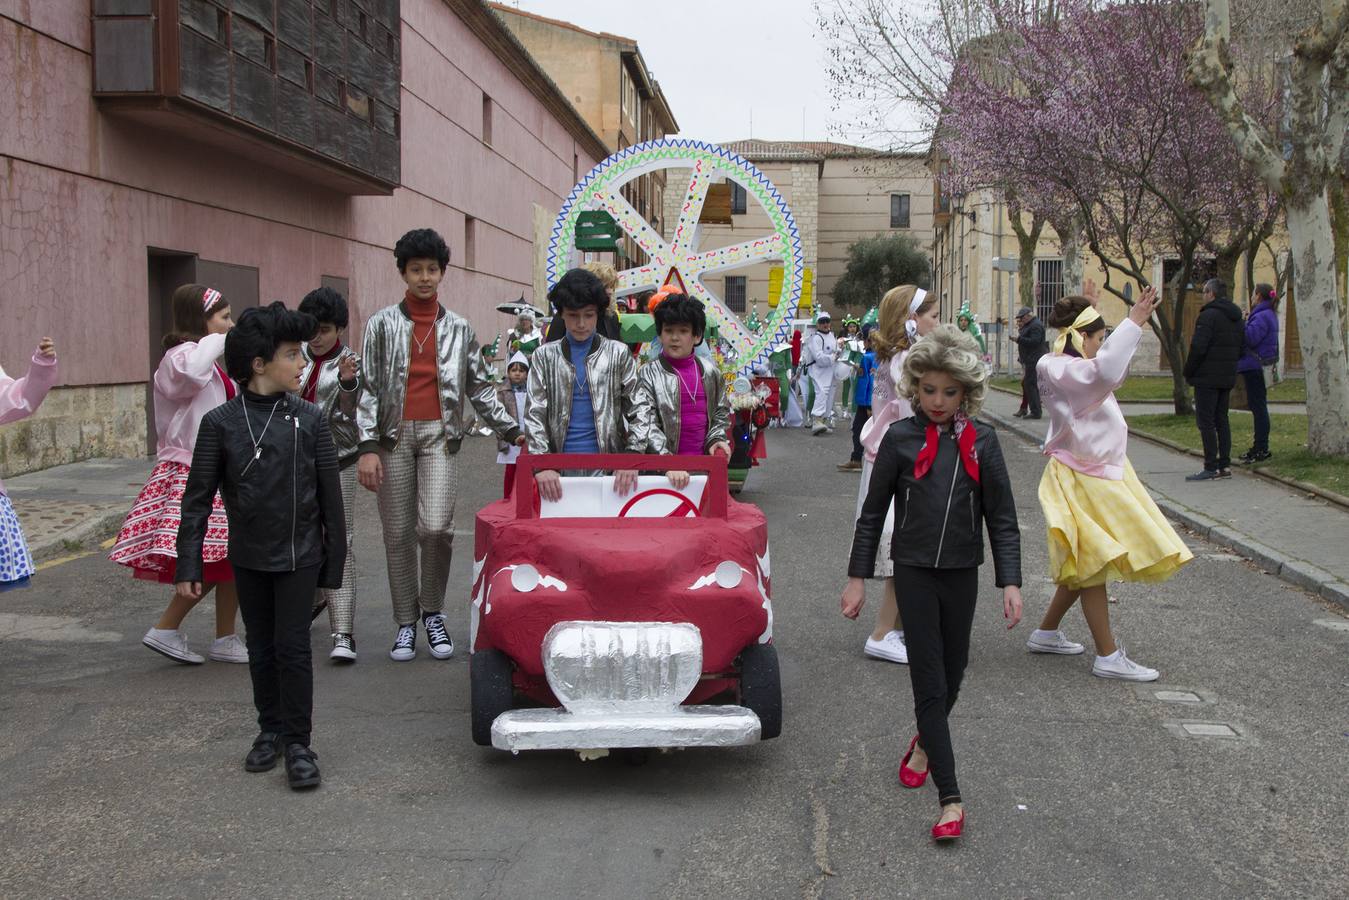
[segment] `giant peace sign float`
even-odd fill
[[[645,264],[620,271],[616,298],[663,288],[678,290],[702,301],[717,337],[714,355],[728,385],[736,422],[732,458],[645,456],[636,467],[631,455],[527,455],[520,457],[512,496],[485,508],[477,515],[471,613],[472,732],[476,742],[506,750],[573,749],[587,756],[619,749],[733,746],[778,736],[782,725],[778,660],[772,642],[771,565],[763,512],[729,496],[763,455],[764,429],[777,412],[778,380],[764,377],[772,356],[788,344],[807,275],[800,238],[788,205],[769,179],[747,160],[716,145],[690,140],[658,140],[628,148],[602,161],[576,185],[559,212],[547,248],[546,269],[550,289],[580,259],[577,237],[592,214],[603,212],[646,254]],[[711,188],[730,179],[764,210],[772,230],[726,246],[703,248],[700,221]],[[767,263],[776,267],[772,283],[781,285],[765,319],[743,322],[702,279]],[[684,184],[682,202],[668,240],[654,230],[623,196],[624,184],[664,169],[668,191]],[[597,471],[636,468],[644,471],[633,494],[619,498],[610,475],[567,476],[561,501],[540,501],[532,483],[536,470]],[[688,487],[675,491],[663,473],[676,468],[691,473]]]

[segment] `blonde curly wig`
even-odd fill
[[[899,387],[902,394],[910,399],[915,409],[919,407],[918,384],[923,375],[932,372],[943,372],[959,383],[966,391],[962,407],[967,416],[976,416],[982,407],[987,388],[987,376],[976,341],[969,333],[949,324],[939,326],[911,348],[905,358]]]

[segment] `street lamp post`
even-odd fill
[[[994,257],[992,261],[992,267],[995,272],[1007,273],[1007,285],[1006,300],[1009,311],[1012,306],[1015,295],[1015,281],[1019,268],[1019,259],[1010,257]],[[998,299],[996,316],[998,331],[996,345],[997,345],[995,367],[1000,373],[1005,371],[1003,367],[1003,350],[1005,342],[1003,329],[1008,317],[1004,314],[1003,297],[1000,292],[995,292]]]

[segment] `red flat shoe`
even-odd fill
[[[957,839],[961,836],[965,819],[965,812],[962,810],[960,818],[956,820],[942,824],[935,824],[931,830],[932,837],[937,841],[948,841]]]
[[[907,788],[918,788],[923,786],[928,776],[928,771],[918,772],[908,767],[908,762],[919,739],[919,735],[915,735],[911,742],[908,751],[901,761],[899,768],[899,779],[902,785]]]

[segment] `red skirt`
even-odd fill
[[[172,585],[175,580],[178,532],[181,518],[181,504],[190,468],[185,463],[166,461],[157,464],[123,524],[109,557],[114,562],[131,568],[136,578]],[[203,583],[233,582],[233,573],[228,560],[228,524],[222,498],[216,493],[203,546]]]

